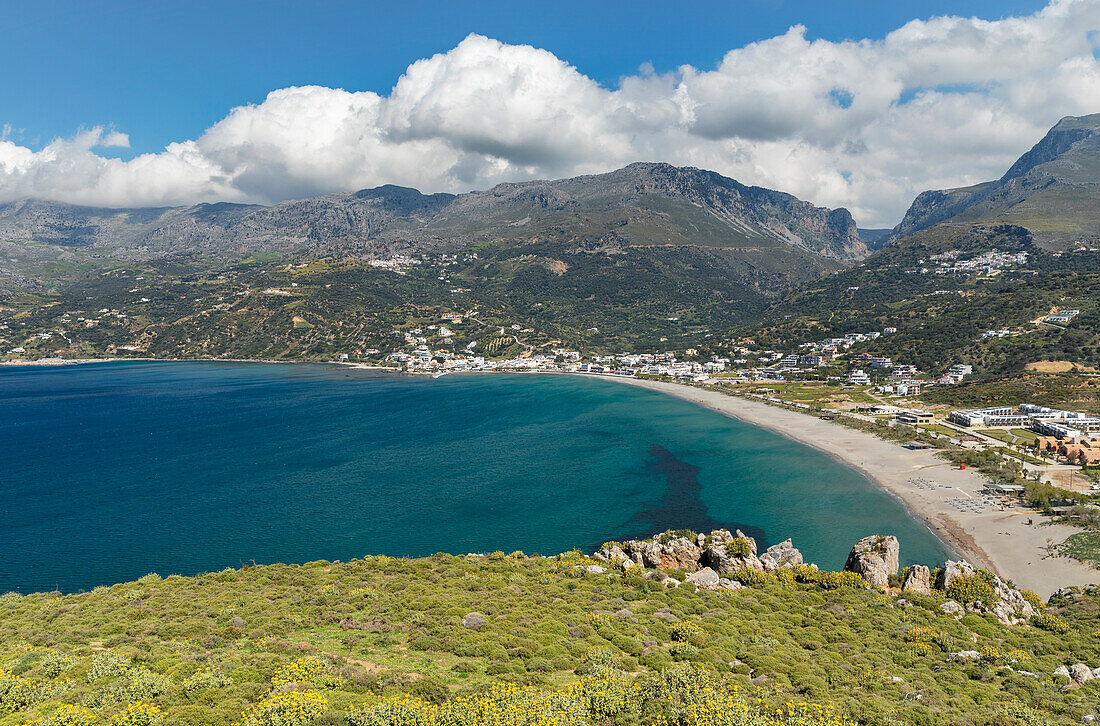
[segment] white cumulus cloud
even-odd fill
[[[450,51],[412,63],[387,95],[314,86],[273,90],[262,103],[238,107],[199,136],[126,161],[101,155],[98,149],[130,145],[124,132],[93,128],[33,150],[0,135],[0,201],[34,197],[101,206],[175,205],[206,201],[270,202],[392,183],[433,191],[465,191],[502,182],[606,171],[640,159],[709,168],[748,183],[777,188],[824,206],[848,206],[862,226],[893,226],[919,190],[963,185],[997,177],[1061,116],[1100,112],[1100,0],[1054,0],[1037,14],[991,21],[956,16],[914,20],[881,38],[837,42],[807,39],[807,29],[797,25],[782,35],[730,50],[714,68],[683,67],[658,75],[647,65],[609,89],[548,51],[471,35]]]

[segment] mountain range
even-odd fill
[[[392,185],[266,206],[219,203],[176,208],[109,209],[82,207],[38,200],[24,200],[0,205],[0,253],[12,278],[17,273],[26,285],[40,275],[35,268],[71,258],[73,248],[87,248],[84,253],[123,261],[202,256],[227,263],[258,253],[364,257],[450,252],[472,245],[490,243],[521,245],[541,241],[559,242],[589,250],[655,246],[694,246],[725,250],[791,250],[791,265],[804,265],[806,256],[845,262],[861,258],[868,252],[847,209],[823,209],[781,192],[743,185],[713,172],[649,163],[636,163],[611,173],[560,180],[502,184],[488,190],[459,195],[430,194]]]
[[[460,195],[429,194],[393,185],[266,206],[218,203],[176,208],[99,209],[29,199],[0,205],[0,327],[0,354],[91,356],[131,349],[154,355],[316,358],[347,350],[394,350],[405,344],[400,331],[437,324],[444,316],[470,323],[429,339],[431,345],[481,346],[494,328],[493,351],[566,345],[596,350],[703,348],[722,353],[730,341],[751,337],[781,347],[870,326],[896,326],[900,334],[876,345],[932,370],[964,358],[988,375],[1003,375],[1042,359],[1074,357],[1100,364],[1094,335],[1100,280],[1095,247],[1100,237],[1100,116],[1065,117],[997,181],[962,189],[923,192],[893,230],[858,230],[848,210],[821,208],[784,193],[743,184],[710,171],[639,162],[613,172],[561,180],[514,183]],[[933,255],[965,259],[995,250],[1029,253],[1028,264],[980,277],[928,273]],[[1083,311],[1076,322],[1052,329],[1029,324],[1059,305]],[[991,343],[978,338],[984,330],[1001,328],[1020,333]],[[507,326],[530,334],[504,335]]]

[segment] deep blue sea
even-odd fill
[[[502,550],[549,554],[674,528],[741,527],[767,545],[791,537],[808,560],[838,570],[854,540],[877,531],[899,535],[904,562],[941,563],[947,551],[923,524],[908,517],[901,505],[862,476],[819,451],[667,395],[609,381],[571,376],[456,374],[434,379],[324,365],[123,362],[57,367],[0,367],[0,591],[78,590],[137,578],[148,572],[190,574],[256,563],[349,559],[369,554],[409,555]]]

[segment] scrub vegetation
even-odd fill
[[[345,563],[257,566],[190,577],[148,575],[138,580],[77,594],[5,594],[0,602],[0,726],[94,724],[437,726],[548,724],[802,725],[825,724],[1074,724],[1100,707],[1100,679],[1078,686],[1052,672],[1066,664],[1100,665],[1100,598],[1090,594],[1057,600],[1029,625],[1007,626],[974,612],[957,619],[939,609],[947,595],[871,591],[852,573],[815,573],[807,567],[778,576],[758,572],[743,590],[697,590],[688,583],[671,589],[631,572],[587,570],[594,562],[575,552],[551,558],[499,553],[483,556],[438,555],[419,559],[372,557]],[[981,598],[988,584],[979,577],[956,585],[956,596]],[[952,657],[962,651],[976,651],[977,658]]]

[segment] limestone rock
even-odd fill
[[[940,607],[941,611],[947,614],[952,615],[957,619],[961,619],[965,613],[965,609],[958,603],[952,600],[941,603]]]
[[[981,659],[981,654],[977,651],[970,650],[968,651],[962,651],[950,654],[947,660],[956,661],[964,661],[962,662],[976,661]]]
[[[604,574],[607,570],[603,566],[592,564],[594,565],[589,565],[585,568],[587,573],[592,574]]]
[[[961,575],[973,575],[976,571],[974,567],[965,561],[948,561],[937,571],[935,583],[936,588],[946,592],[950,587],[955,578]]]
[[[783,567],[789,567],[794,565],[803,564],[803,558],[801,552],[793,546],[792,541],[788,539],[767,549],[764,554],[758,557],[765,571],[771,572]]]
[[[1067,678],[1071,678],[1069,670],[1067,666],[1063,665],[1055,669],[1052,675],[1057,676],[1063,676]]]
[[[897,573],[899,565],[899,554],[900,548],[897,538],[893,536],[873,535],[862,539],[854,545],[843,569],[862,575],[867,582],[873,586],[885,589],[889,583],[889,576]]]
[[[648,567],[662,567],[661,548],[659,543],[655,541],[649,541],[644,543],[641,548],[642,564]]]
[[[1091,669],[1083,663],[1079,663],[1069,666],[1068,671],[1071,678],[1077,683],[1082,685],[1086,682],[1093,679],[1094,677]]]
[[[1010,586],[994,574],[990,581],[996,593],[996,599],[993,603],[971,602],[966,605],[968,611],[985,614],[992,614],[1002,625],[1014,625],[1028,622],[1035,614],[1035,610],[1020,591]],[[964,561],[948,561],[936,574],[936,588],[946,592],[959,576],[972,576],[978,573],[976,568]]]
[[[700,552],[698,547],[685,537],[678,537],[661,546],[662,553],[660,566],[665,569],[677,569],[689,571],[697,569],[699,565]]]
[[[471,612],[464,617],[461,622],[462,626],[471,630],[479,630],[486,622],[484,615],[478,612]]]
[[[902,590],[930,596],[931,589],[930,582],[930,571],[928,567],[923,565],[914,565],[909,568],[906,577]]]
[[[746,536],[738,530],[736,535],[732,535],[726,530],[716,530],[711,537],[711,545],[703,552],[702,559],[705,564],[721,574],[726,574],[747,569],[764,572],[764,564],[756,557],[757,547],[754,539]]]
[[[745,540],[749,544],[751,552],[754,556],[758,552],[756,543],[754,538],[747,536],[738,529],[734,532],[737,539]]]
[[[717,586],[720,579],[718,575],[713,569],[707,567],[695,572],[688,574],[685,579],[688,582],[703,588]]]

